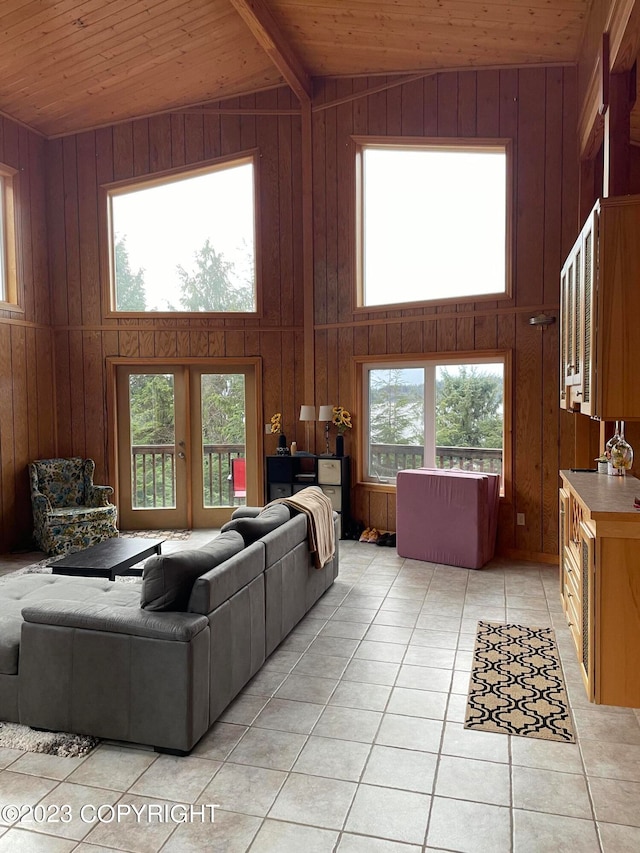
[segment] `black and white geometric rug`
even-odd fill
[[[553,630],[549,628],[534,628],[511,624],[502,624],[480,621],[478,625],[465,722],[465,728],[567,742],[575,741],[564,681]]]

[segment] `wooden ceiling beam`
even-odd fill
[[[256,39],[302,104],[310,101],[312,94],[312,81],[302,64],[283,35],[271,11],[263,0],[230,0],[231,4],[242,18]]]

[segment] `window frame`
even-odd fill
[[[263,313],[261,277],[260,216],[259,153],[256,148],[230,155],[175,168],[154,172],[144,176],[105,183],[100,186],[100,230],[104,237],[101,243],[100,257],[102,288],[102,309],[104,318],[214,318],[260,318]],[[251,162],[253,169],[254,236],[255,302],[255,310],[242,312],[168,311],[116,311],[115,254],[115,245],[111,199],[116,195],[173,182],[178,178],[187,179]]]
[[[20,283],[18,273],[18,234],[16,224],[16,198],[18,179],[18,171],[0,162],[0,309],[15,311],[23,311],[20,301]]]
[[[509,138],[410,137],[389,137],[353,135],[351,138],[355,149],[354,164],[355,173],[354,180],[355,197],[354,212],[354,268],[353,313],[358,314],[446,304],[461,304],[510,299],[513,293],[513,215],[514,211],[513,184],[513,141]],[[368,148],[402,150],[421,150],[458,151],[466,149],[477,151],[502,151],[505,155],[505,188],[506,192],[505,207],[505,289],[494,293],[419,300],[367,305],[364,299],[364,248],[365,242],[364,227],[364,151]]]
[[[357,485],[369,491],[396,494],[396,482],[377,482],[367,476],[367,463],[369,443],[368,372],[373,369],[384,369],[422,367],[429,362],[434,365],[488,363],[503,362],[503,431],[501,500],[511,503],[512,491],[512,461],[513,447],[512,424],[512,350],[488,350],[372,355],[357,356],[353,359],[354,385],[356,389],[358,410],[361,414],[358,426],[358,440],[356,444],[355,469]],[[429,426],[425,417],[425,435],[429,435],[435,449],[435,418]],[[428,391],[425,383],[425,399]]]

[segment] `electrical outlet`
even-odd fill
[[[265,423],[265,434],[271,434],[271,423],[267,423],[266,425]]]
[[[525,524],[525,514],[523,513],[517,513],[517,525],[522,526],[526,525]]]

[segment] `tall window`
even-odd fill
[[[497,355],[484,358],[445,359],[363,364],[364,457],[363,462],[364,479],[371,482],[394,483],[399,470],[423,467],[457,468],[503,474],[505,439],[504,417],[505,385],[505,355]]]
[[[16,254],[15,203],[14,199],[16,171],[0,164],[0,302],[17,307],[18,297]]]
[[[111,309],[120,312],[256,312],[256,259],[254,161],[251,156],[193,171],[110,188],[107,192],[110,232]]]
[[[357,138],[358,306],[365,307],[391,304],[504,295],[508,287],[508,143],[504,141],[489,143],[459,140],[440,144],[367,142],[365,138]]]

